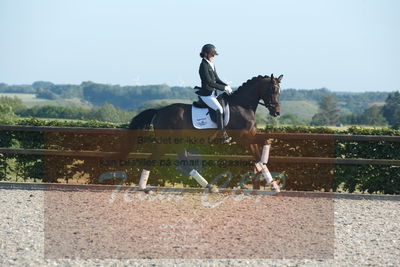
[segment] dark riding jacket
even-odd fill
[[[214,91],[215,89],[219,90],[224,91],[225,87],[227,84],[222,81],[218,76],[216,70],[212,68],[210,64],[204,59],[203,58],[199,68],[199,72],[201,80],[201,86],[200,90],[196,92],[198,95],[203,96],[207,96],[211,95]]]

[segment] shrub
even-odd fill
[[[335,191],[339,188],[352,192],[358,190],[362,192],[400,194],[400,175],[399,168],[392,166],[364,165],[357,166],[341,165],[299,164],[277,164],[269,163],[270,171],[284,172],[286,177],[286,190],[314,190]],[[18,167],[19,175],[24,178],[32,178],[47,182],[56,182],[58,178],[69,179],[73,173],[89,174],[89,183],[98,183],[98,177],[104,172],[124,167],[129,176],[128,182],[137,182],[142,166],[136,165],[125,166],[115,165],[115,161],[108,161],[91,158],[79,158],[67,156],[49,157],[26,155],[19,155],[5,154],[0,158],[0,167],[5,175],[0,176],[4,180],[11,171],[7,163],[14,159]],[[333,138],[329,140],[272,140],[271,156],[292,157],[364,158],[379,159],[391,159],[400,160],[400,143],[381,141],[376,142],[354,141],[338,141]],[[127,146],[127,139],[122,135],[99,134],[95,135],[75,132],[54,132],[0,131],[0,147],[12,147],[32,149],[80,150],[97,151],[117,151],[121,146]],[[264,132],[338,134],[355,135],[385,135],[400,136],[400,131],[386,128],[372,129],[357,127],[337,131],[324,127],[290,126],[267,126]],[[155,168],[152,172],[150,183],[156,185],[163,185],[167,183],[182,183],[186,186],[198,186],[194,180],[188,178],[186,169],[172,164]],[[32,118],[19,120],[15,123],[19,125],[44,126],[107,128],[126,128],[127,124],[118,124],[95,121],[75,121],[41,120]],[[238,185],[242,175],[253,168],[253,165],[246,167],[240,166],[216,168],[212,167],[204,167],[201,172],[209,181],[228,170],[236,174],[229,183],[230,186]],[[192,144],[187,149],[203,154],[224,154],[243,155],[248,153],[238,146],[214,145],[206,145]],[[150,152],[157,149],[154,144],[137,146],[136,152]],[[168,153],[177,153],[182,152],[181,147],[174,146],[175,151],[169,150]]]

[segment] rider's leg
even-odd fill
[[[200,97],[204,102],[205,104],[214,110],[223,113],[223,109],[222,107],[214,95],[213,94],[209,96],[200,96]]]
[[[223,113],[222,113],[218,110],[216,111],[217,115],[217,126],[222,132],[222,138],[224,143],[230,143],[231,139],[231,136],[230,138],[225,130],[224,121]]]
[[[228,142],[231,140],[230,139],[226,132],[224,127],[223,110],[222,106],[220,104],[214,95],[213,94],[209,96],[201,96],[201,99],[211,108],[215,110],[217,114],[216,119],[218,129],[220,129],[221,130],[223,134],[222,137],[224,140],[224,142]]]

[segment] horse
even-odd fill
[[[225,128],[233,141],[241,145],[250,152],[255,160],[260,159],[260,149],[255,140],[255,136],[257,131],[256,124],[256,111],[259,104],[263,105],[268,109],[271,116],[276,117],[280,115],[280,107],[279,102],[280,90],[280,85],[283,75],[276,78],[271,73],[271,77],[267,75],[263,76],[259,75],[248,80],[230,95],[223,93],[218,96],[218,99],[222,98],[229,103],[230,117],[229,121]],[[175,103],[158,109],[148,109],[141,112],[131,120],[128,128],[132,130],[140,130],[153,125],[154,133],[156,135],[166,130],[179,135],[179,130],[190,130],[207,135],[211,135],[210,139],[216,139],[219,131],[216,129],[209,130],[197,129],[193,126],[191,113],[192,107],[190,104]],[[158,149],[151,154],[150,158],[159,158],[166,152],[162,149]],[[122,157],[126,157],[129,153],[129,149],[132,145],[132,142],[125,147],[125,151],[121,152]],[[260,102],[262,99],[264,103]]]

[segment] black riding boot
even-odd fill
[[[217,125],[218,129],[222,131],[222,139],[223,143],[230,143],[231,139],[226,132],[224,126],[224,121],[223,114],[218,110],[216,111],[217,119],[216,117],[217,123]]]

